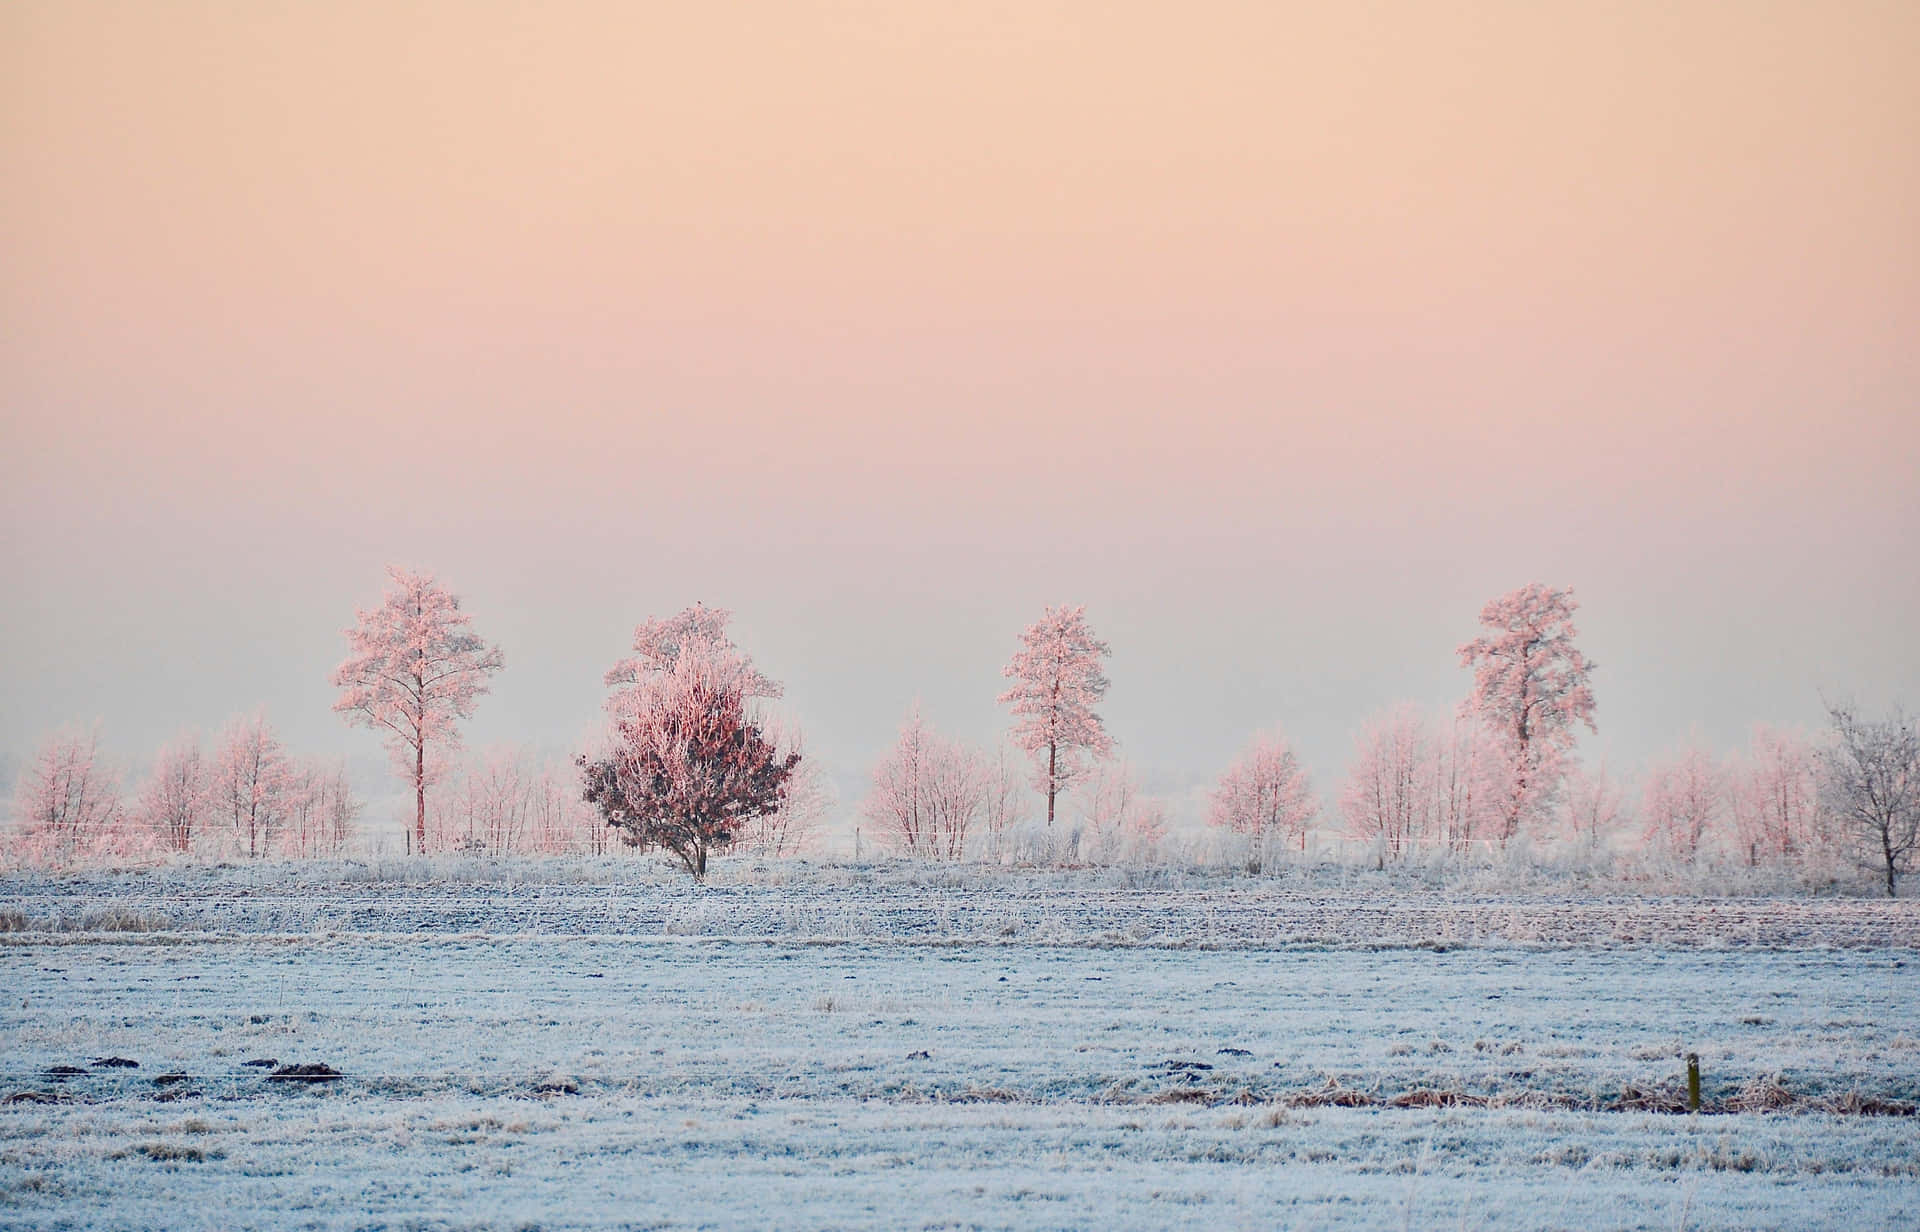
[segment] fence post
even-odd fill
[[[1686,1055],[1688,1095],[1688,1109],[1690,1113],[1698,1113],[1701,1104],[1699,1056],[1691,1052]]]

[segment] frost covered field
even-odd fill
[[[1920,1227],[1920,1071],[1920,905],[1912,901],[1475,895],[1344,873],[1257,878],[1156,872],[1015,872],[723,865],[705,888],[638,862],[435,866],[431,880],[403,867],[200,870],[0,881],[1,1227],[834,1227]],[[1687,1050],[1702,1056],[1706,1114],[1680,1113]],[[327,1065],[343,1076],[317,1083],[269,1075],[289,1065]]]

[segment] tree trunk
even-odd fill
[[[424,854],[426,847],[425,820],[424,739],[416,743],[416,768],[415,772],[416,804],[415,848],[418,853]]]
[[[1051,830],[1055,817],[1055,803],[1058,789],[1057,778],[1057,743],[1049,741],[1049,753],[1047,799],[1047,827]]]

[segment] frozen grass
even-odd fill
[[[501,936],[689,936],[834,941],[1178,947],[1339,945],[1748,946],[1920,947],[1920,899],[1599,895],[1566,889],[1520,893],[1434,889],[1418,876],[1340,868],[1289,868],[1263,877],[1183,868],[1024,870],[901,863],[861,866],[726,862],[704,886],[649,859],[612,861],[532,860],[255,865],[0,879],[0,907],[30,932],[88,932],[144,926],[178,932],[253,935],[404,935],[457,932]]]
[[[1911,902],[1457,897],[1418,887],[1329,886],[1181,873],[739,867],[704,889],[633,864],[607,883],[484,865],[460,881],[280,880],[254,869],[0,882],[0,907],[78,930],[10,932],[0,949],[0,1094],[34,1097],[0,1105],[0,1227],[1114,1227],[1920,1227],[1916,1118],[1878,1115],[1920,1101],[1920,965]],[[1686,1051],[1702,1055],[1709,1116],[1676,1115]],[[171,922],[162,933],[87,930],[110,910]],[[294,1064],[329,1064],[345,1077],[311,1084],[266,1076]]]

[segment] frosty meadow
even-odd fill
[[[787,1232],[1491,1232],[1920,1231],[1920,3],[1915,0],[694,0],[0,0],[0,1232]]]
[[[1651,769],[1638,793],[1576,755],[1599,710],[1570,591],[1530,585],[1487,604],[1459,656],[1472,688],[1450,716],[1397,705],[1364,727],[1331,815],[1281,732],[1255,735],[1209,795],[1206,831],[1181,836],[1116,755],[1100,716],[1108,651],[1080,607],[1050,608],[1024,632],[1003,676],[1011,735],[989,752],[941,736],[915,708],[857,806],[870,849],[857,860],[822,858],[817,832],[837,805],[774,681],[728,636],[729,613],[700,605],[643,624],[610,670],[604,728],[577,756],[543,765],[516,750],[461,754],[459,730],[507,659],[433,576],[396,569],[382,604],[358,614],[334,680],[343,717],[382,734],[412,807],[404,855],[368,848],[344,771],[289,756],[260,714],[235,721],[210,755],[190,736],[168,745],[130,801],[88,731],[55,735],[20,782],[0,899],[4,1103],[0,1103],[0,1226],[119,1227],[283,1227],[1166,1227],[1199,1222],[1291,1227],[1918,1227],[1920,902],[1900,894],[1920,822],[1920,746],[1905,715],[1873,720],[1837,704],[1821,737],[1760,727],[1749,756],[1724,764],[1695,749]]]

